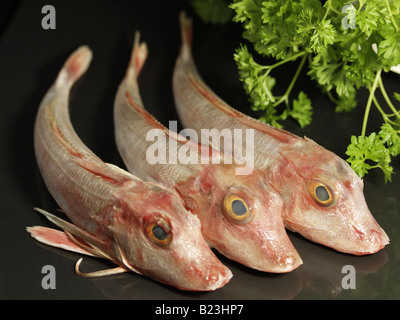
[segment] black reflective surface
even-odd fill
[[[33,123],[40,101],[52,83],[66,58],[79,45],[88,44],[94,52],[94,59],[87,73],[74,88],[71,103],[71,118],[78,135],[102,160],[123,166],[114,143],[112,112],[114,96],[127,66],[135,30],[140,31],[149,48],[149,57],[140,78],[142,98],[149,111],[165,125],[171,120],[177,120],[171,89],[171,79],[174,62],[179,50],[180,38],[178,19],[179,11],[183,9],[194,15],[187,1],[46,1],[32,0],[21,2],[15,11],[12,4],[7,14],[2,16],[0,47],[0,91],[1,103],[0,132],[1,212],[0,235],[0,299],[400,299],[400,276],[398,267],[400,262],[400,171],[399,158],[394,161],[395,174],[392,182],[385,184],[381,172],[372,172],[365,180],[365,194],[370,210],[391,239],[391,243],[383,250],[374,255],[359,257],[343,254],[310,242],[298,235],[289,233],[305,264],[289,274],[268,274],[249,269],[218,255],[234,274],[230,283],[215,292],[205,293],[183,292],[132,273],[94,279],[82,279],[74,273],[73,267],[80,255],[42,245],[31,238],[24,227],[36,225],[52,226],[32,208],[36,206],[55,213],[57,207],[44,185],[37,168],[33,150]],[[203,78],[229,104],[250,114],[246,97],[237,78],[237,73],[232,56],[240,41],[241,26],[232,23],[225,27],[205,25],[195,17],[194,26],[194,55]],[[303,130],[290,121],[285,123],[286,129],[297,134],[307,136],[343,157],[351,134],[360,134],[364,106],[367,98],[364,91],[360,92],[360,107],[351,114],[334,114],[332,105],[304,75],[297,88],[306,91],[312,99],[315,110],[313,124]],[[56,30],[44,30],[41,25],[43,6],[51,4],[56,10]],[[53,265],[56,271],[56,288],[45,290],[42,285],[44,265]],[[342,284],[345,275],[341,269],[347,265],[353,266],[356,273],[356,289],[345,289]],[[84,258],[82,271],[90,271],[111,267],[110,263],[94,258]],[[389,74],[383,77],[389,91],[399,91],[399,75]],[[277,87],[285,88],[296,63],[279,74]],[[380,125],[380,118],[372,112],[368,130]]]

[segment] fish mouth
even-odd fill
[[[287,255],[280,257],[273,258],[273,255],[268,255],[267,259],[262,263],[261,259],[260,259],[252,265],[248,262],[247,265],[252,268],[263,272],[274,273],[287,273],[292,271],[304,263],[303,262],[299,254],[296,251],[290,255]]]
[[[281,228],[278,228],[266,230],[266,227],[262,227],[258,229],[258,239],[263,243],[257,250],[256,246],[251,256],[248,261],[256,264],[251,267],[260,271],[274,273],[285,273],[290,272],[299,267],[303,262],[300,255],[291,241],[282,223]]]
[[[185,285],[185,287],[180,287],[180,289],[188,290],[193,291],[213,291],[222,287],[229,282],[233,275],[230,269],[221,263],[217,265],[214,264],[207,267],[205,273],[203,268],[200,269],[196,266],[189,266],[185,271],[185,276],[188,280]]]
[[[297,268],[301,265],[303,264],[303,262],[299,255],[295,255],[291,256],[285,257],[280,263],[278,267],[274,267],[276,268],[272,271],[270,272],[281,273],[285,273],[290,272]]]
[[[205,289],[205,290],[209,291],[213,291],[222,287],[229,282],[233,275],[231,271],[231,270],[226,267],[224,267],[224,269],[221,273],[221,270],[216,270],[215,273],[213,269],[209,275],[208,279],[208,283]]]
[[[370,231],[365,232],[361,230],[355,226],[353,226],[354,233],[357,239],[358,240],[353,242],[353,247],[356,249],[350,249],[347,251],[343,251],[346,252],[351,253],[355,255],[366,255],[375,253],[379,251],[385,247],[389,242],[389,238],[382,228],[379,227],[368,230]]]

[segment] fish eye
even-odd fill
[[[316,203],[322,206],[328,206],[332,204],[334,199],[333,194],[333,193],[330,188],[320,181],[312,180],[309,184],[309,185],[308,189],[311,196]]]
[[[171,227],[168,223],[164,221],[159,221],[161,222],[151,223],[147,224],[145,229],[147,237],[155,244],[164,247],[170,244],[172,239]]]
[[[225,214],[232,219],[237,222],[247,222],[251,216],[251,209],[245,200],[239,196],[235,194],[229,194],[231,195],[226,196],[224,200],[223,207]]]

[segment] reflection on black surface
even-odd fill
[[[344,290],[342,286],[342,279],[346,275],[342,273],[342,267],[346,265],[354,265],[356,272],[356,282],[364,276],[378,271],[385,263],[387,258],[384,250],[372,255],[359,257],[337,252],[310,242],[295,235],[291,235],[294,244],[303,258],[304,264],[292,272],[285,274],[273,274],[260,272],[247,268],[218,255],[221,260],[231,269],[234,275],[231,281],[224,287],[214,292],[185,292],[156,282],[146,277],[131,273],[122,274],[92,279],[83,278],[79,281],[90,282],[93,287],[107,299],[216,299],[220,300],[233,299],[253,300],[264,299],[290,299],[308,297],[327,299],[328,298],[338,298]],[[85,257],[82,267],[83,272],[87,272],[114,267],[112,263],[97,258]],[[75,261],[79,258],[79,254],[67,252],[63,250],[46,246],[39,243],[37,244],[41,247],[61,255],[68,261]],[[72,267],[70,272],[74,272]]]
[[[299,276],[302,280],[302,290],[304,294],[316,293],[323,298],[330,298],[337,297],[343,292],[342,280],[348,273],[342,273],[342,268],[347,265],[354,266],[356,274],[356,282],[360,277],[377,272],[387,261],[385,250],[382,250],[374,254],[365,256],[355,256],[348,254],[337,252],[331,249],[311,242],[297,235],[292,235],[291,238],[294,245],[303,259],[303,264],[298,270]]]

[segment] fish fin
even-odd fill
[[[92,59],[92,52],[88,46],[84,45],[81,46],[72,53],[65,63],[58,76],[55,83],[56,87],[61,88],[66,84],[70,87],[85,73]]]
[[[75,161],[77,164],[89,172],[93,174],[114,185],[120,186],[132,178],[132,177],[129,173],[122,169],[116,170],[116,166],[107,165],[103,162],[88,161],[84,158],[76,158]]]
[[[167,129],[157,120],[149,113],[142,107],[137,104],[129,91],[126,91],[125,94],[126,100],[129,106],[130,106],[144,119],[152,126],[159,129],[164,131],[164,132],[168,133],[168,129]]]
[[[120,259],[125,267],[126,265],[127,270],[130,270],[139,274],[142,275],[142,273],[138,271],[135,267],[132,266],[126,258],[123,252],[119,246],[116,246],[117,250],[119,251],[119,255]]]
[[[135,34],[134,45],[132,51],[131,58],[127,69],[126,78],[129,79],[136,79],[139,75],[148,55],[148,51],[147,44],[144,42],[140,43],[140,32],[136,30]]]
[[[116,185],[120,185],[130,179],[129,175],[126,171],[122,176],[121,173],[122,169],[117,171],[118,170],[110,170],[110,166],[106,166],[104,162],[85,147],[86,151],[84,150],[77,150],[80,149],[71,144],[65,137],[53,115],[52,126],[53,133],[54,133],[58,140],[65,148],[74,158],[75,163],[87,171],[95,175],[112,184]]]
[[[208,157],[203,162],[208,163],[208,159],[216,157],[215,163],[222,157],[222,153],[218,149],[212,145],[211,141],[209,141],[209,145],[204,145],[196,141],[193,141],[175,132],[170,130],[163,125],[149,113],[143,108],[137,105],[134,100],[129,91],[126,91],[125,94],[127,103],[145,120],[153,127],[162,130],[169,138],[173,139],[182,145],[184,144],[191,149],[195,150],[202,157]],[[227,155],[230,157],[232,155]]]
[[[120,266],[114,268],[96,271],[92,272],[84,273],[79,270],[80,265],[83,259],[84,258],[80,258],[76,263],[75,266],[75,270],[76,274],[82,277],[86,277],[91,278],[96,277],[100,277],[122,273],[131,271],[130,269],[124,268]]]
[[[30,233],[32,237],[38,241],[47,245],[63,249],[69,251],[75,252],[92,256],[94,255],[73,242],[68,236],[65,232],[58,230],[50,228],[38,226],[33,227],[27,227],[26,230]]]
[[[108,166],[113,170],[115,171],[122,176],[127,178],[128,179],[133,179],[140,180],[139,178],[127,171],[121,168],[116,165],[109,163],[104,163]]]
[[[185,11],[181,11],[179,17],[181,32],[181,41],[182,39],[181,53],[184,57],[185,59],[189,59],[190,57],[190,53],[192,45],[192,33],[193,35],[192,26],[192,19],[188,18]]]
[[[198,74],[195,74],[189,70],[187,75],[189,81],[196,91],[200,94],[211,103],[215,107],[228,116],[233,118],[237,121],[252,129],[262,132],[283,143],[294,143],[299,140],[299,137],[289,132],[272,126],[246,115],[230,106],[212,91],[203,81]]]
[[[33,209],[41,213],[50,221],[56,225],[64,230],[69,237],[72,242],[81,247],[85,250],[89,252],[94,256],[105,258],[114,262],[114,259],[102,250],[100,248],[108,246],[107,244],[80,228],[46,211],[39,208],[35,208]]]

